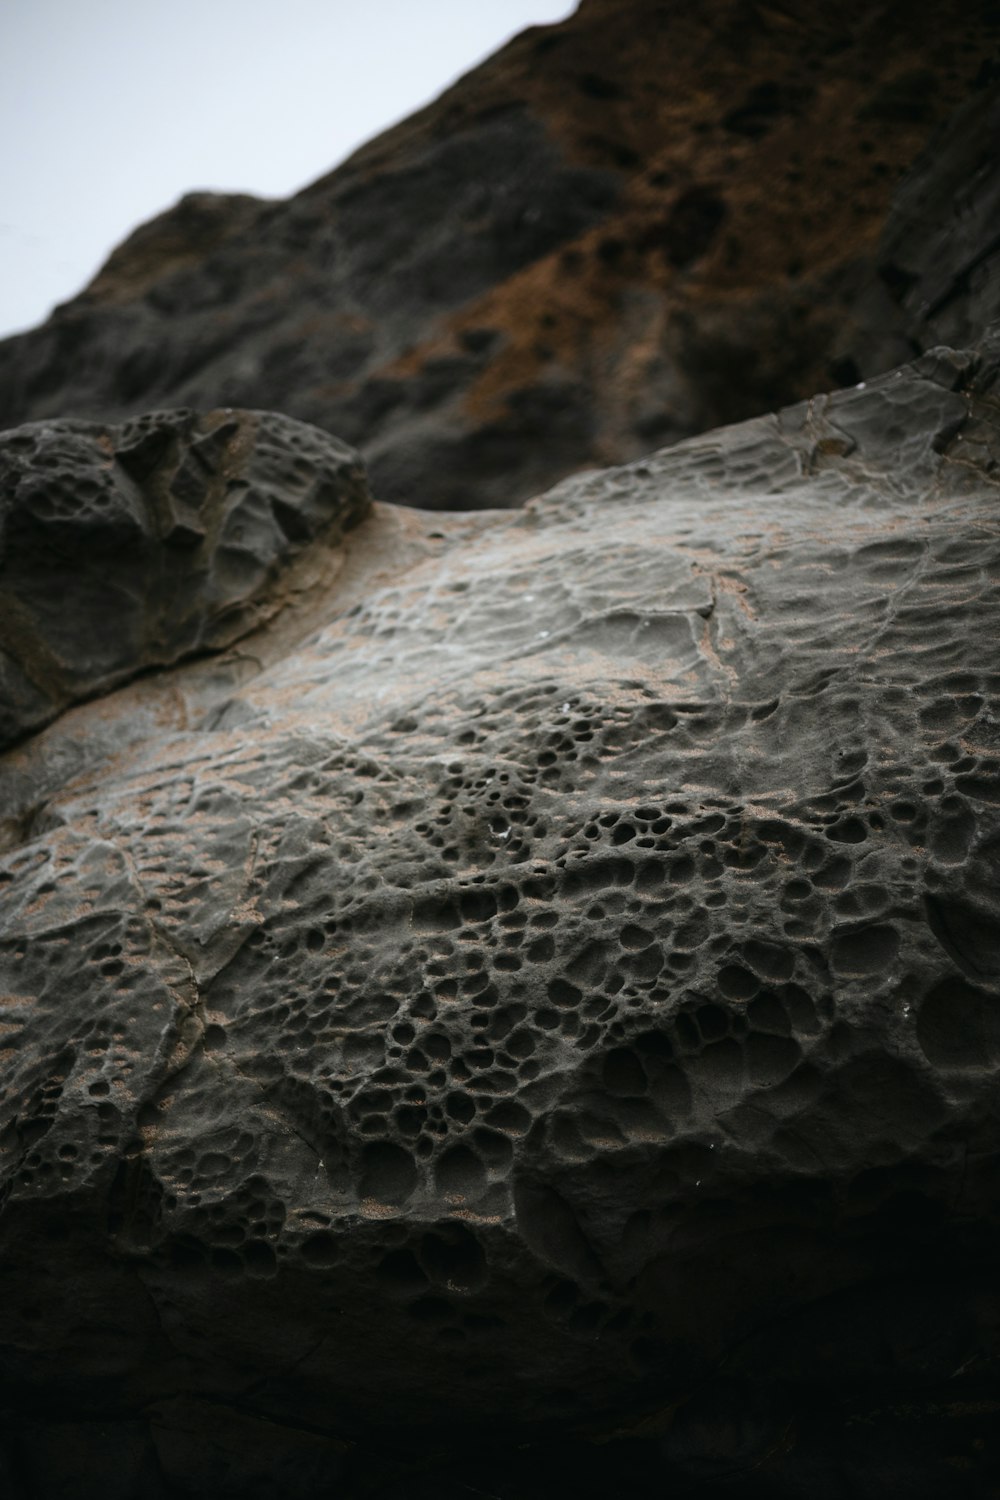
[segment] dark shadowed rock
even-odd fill
[[[997,1433],[1000,714],[997,662],[997,350],[939,351],[885,379],[689,442],[622,469],[576,477],[518,513],[432,518],[381,506],[342,541],[337,584],[259,628],[238,650],[149,676],[70,712],[5,758],[3,798],[26,832],[0,863],[4,1056],[1,1362],[12,1494],[413,1496],[692,1493],[798,1497],[989,1496]]]
[[[226,410],[199,417],[187,410],[146,415],[116,427],[73,421],[35,423],[0,436],[0,747],[37,728],[73,702],[107,690],[137,673],[229,645],[287,602],[287,565],[310,542],[335,543],[366,514],[370,502],[360,459],[344,444],[284,416]]]
[[[999,73],[996,63],[984,73],[978,89],[938,133],[899,188],[882,242],[881,278],[898,297],[920,340],[925,341],[929,328],[940,333],[957,346],[973,342],[996,315],[1000,286],[1000,166],[995,146],[1000,134],[1000,90],[996,87]]]
[[[996,81],[989,65],[1000,29],[995,6],[956,0],[913,0],[905,9],[855,0],[821,8],[807,0],[720,0],[688,7],[643,0],[588,0],[562,25],[530,29],[425,109],[286,202],[196,193],[129,237],[87,289],[40,327],[0,346],[0,424],[71,415],[113,420],[159,405],[281,409],[361,447],[380,498],[435,508],[513,506],[577,468],[632,459],[650,448],[884,371],[939,342],[968,343],[999,310],[996,232]]]

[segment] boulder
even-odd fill
[[[415,1496],[685,1493],[987,1497],[997,1441],[1000,759],[996,414],[1000,345],[938,350],[880,380],[686,442],[624,467],[575,477],[518,511],[432,516],[378,504],[317,563],[317,586],[212,655],[157,670],[64,712],[2,761],[8,849],[0,862],[3,1064],[0,1367],[11,1495]],[[333,513],[293,462],[254,513],[270,517],[267,546],[323,533]],[[143,555],[191,569],[190,610],[206,585],[200,552],[146,526]],[[56,423],[21,452],[31,493],[31,458],[100,439]],[[63,511],[36,503],[35,524],[59,532]],[[6,553],[6,588],[17,590],[18,550]],[[79,541],[101,540],[102,510]]]

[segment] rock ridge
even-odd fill
[[[915,0],[906,8],[848,0],[831,9],[788,0],[777,5],[725,0],[686,9],[645,0],[590,0],[563,24],[528,30],[426,108],[284,203],[196,193],[129,237],[89,287],[40,328],[0,345],[0,426],[69,415],[114,422],[156,406],[270,408],[319,426],[362,449],[381,499],[455,510],[518,504],[580,467],[626,462],[660,445],[882,373],[937,344],[970,344],[999,313],[996,233],[997,11],[994,5]]]

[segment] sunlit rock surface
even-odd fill
[[[20,1500],[57,1495],[501,1495],[648,1493],[650,1484],[747,1496],[986,1496],[996,1443],[997,1070],[1000,1066],[997,352],[938,352],[873,384],[708,435],[627,467],[572,479],[519,512],[439,517],[381,506],[318,560],[310,588],[239,645],[72,709],[2,762],[9,849],[0,864],[3,1059],[2,1386],[9,1493]],[[304,515],[303,489],[293,480],[279,502]]]

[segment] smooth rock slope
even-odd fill
[[[317,584],[232,650],[148,676],[66,713],[2,762],[10,847],[0,863],[3,1052],[1,1386],[11,1496],[518,1495],[680,1493],[801,1496],[988,1496],[997,1452],[997,1075],[1000,1053],[997,401],[997,343],[964,354],[940,349],[885,379],[691,441],[627,467],[575,478],[518,512],[433,517],[377,505],[317,569]],[[311,490],[282,490],[290,536]],[[54,425],[46,452],[81,438]]]

